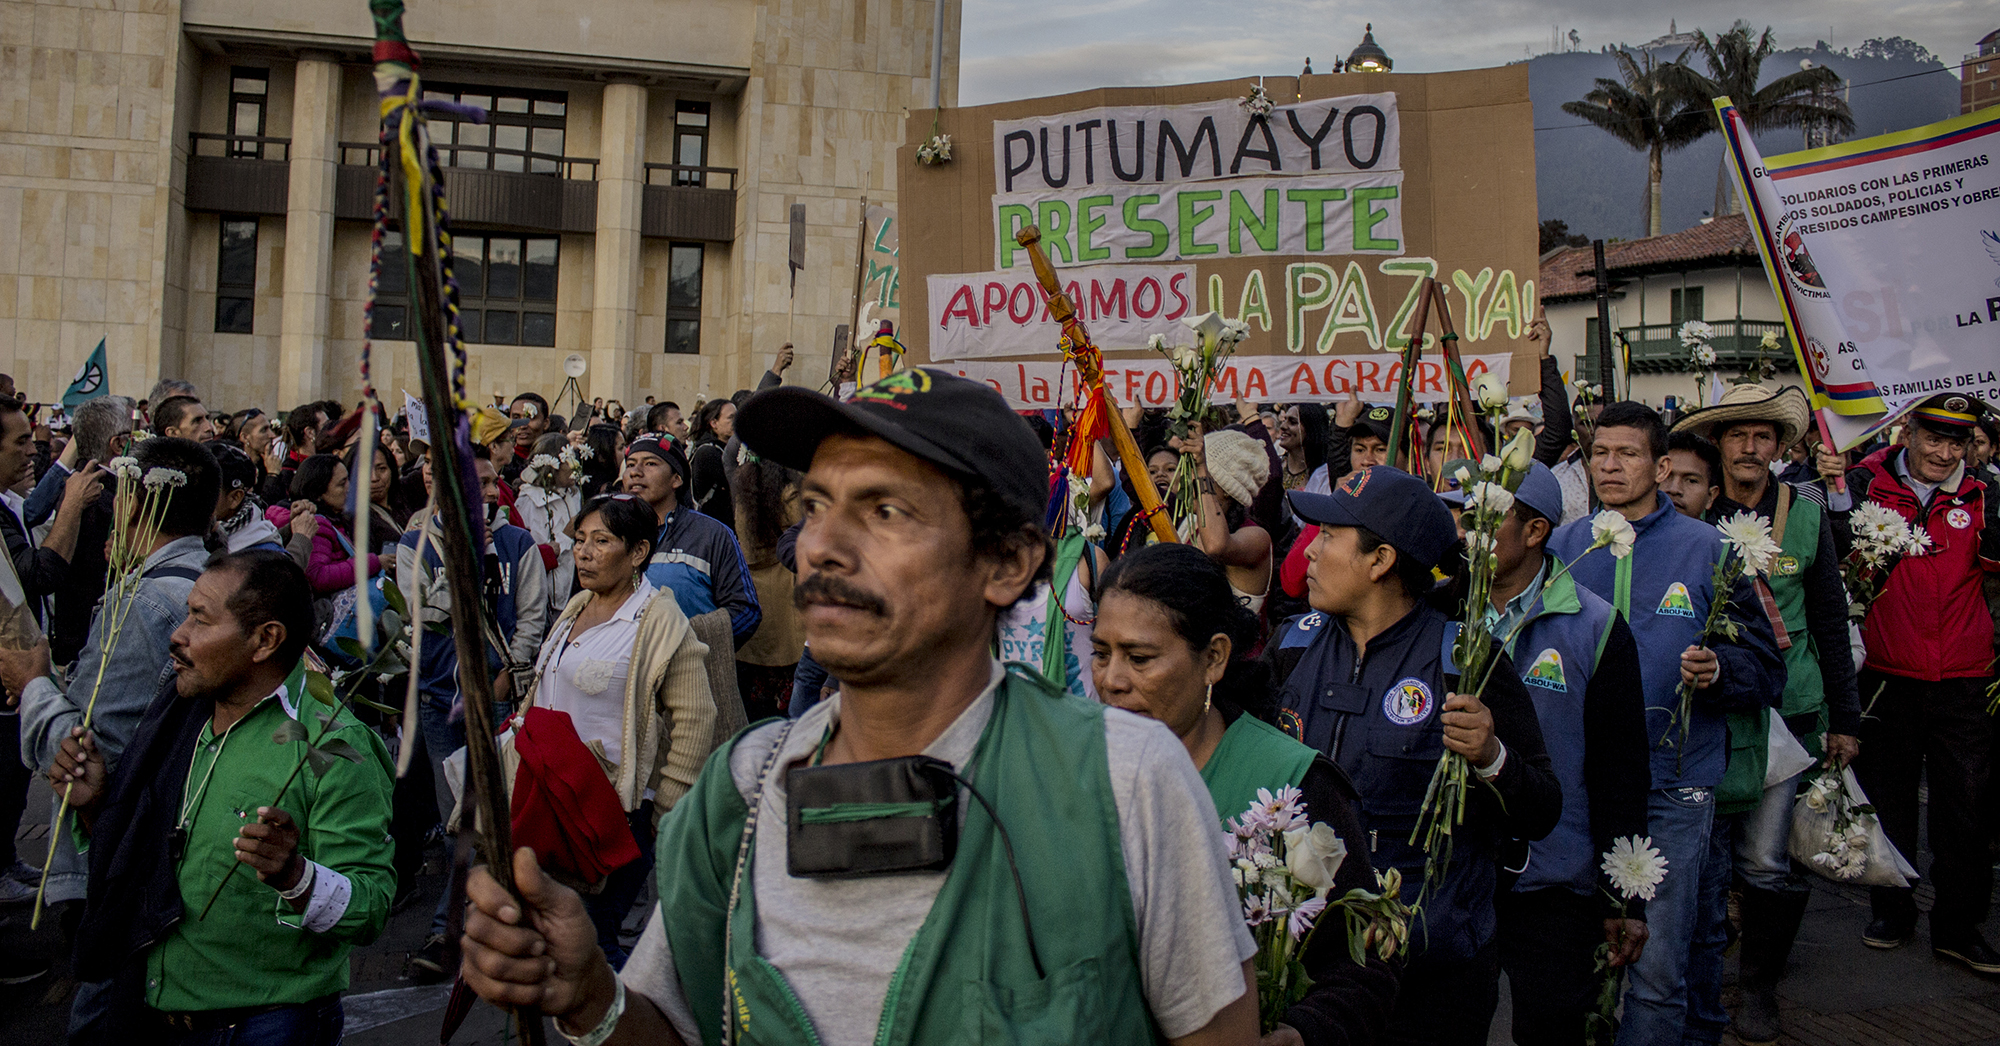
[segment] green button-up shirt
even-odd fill
[[[305,1002],[348,988],[350,948],[373,941],[386,922],[396,882],[389,831],[393,768],[380,737],[344,713],[326,739],[341,738],[362,755],[359,762],[337,757],[323,775],[302,769],[280,800],[277,793],[306,751],[305,741],[275,742],[275,732],[296,713],[312,738],[322,731],[318,716],[288,705],[283,687],[218,738],[205,725],[189,768],[180,817],[188,838],[176,871],[186,917],[146,955],[148,1005],[163,1011],[196,1011]],[[343,907],[326,898],[317,911],[297,912],[247,866],[233,876],[204,920],[200,910],[235,864],[234,841],[261,805],[288,811],[301,829],[300,854],[345,878],[350,889]],[[336,876],[316,873],[315,893],[338,881]],[[323,712],[327,707],[305,696],[307,708]],[[308,929],[308,914],[324,925]]]

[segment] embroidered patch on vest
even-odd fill
[[[1800,572],[1800,566],[1796,557],[1788,555],[1781,555],[1774,560],[1772,573],[1777,576],[1794,576]]]
[[[1303,743],[1304,739],[1303,720],[1295,710],[1287,708],[1280,710],[1276,724],[1281,731],[1294,740]]]
[[[1658,616],[1672,616],[1692,619],[1696,617],[1689,592],[1684,583],[1674,582],[1667,589],[1655,612]]]
[[[1559,691],[1567,691],[1566,677],[1561,656],[1554,648],[1545,648],[1536,658],[1523,680],[1526,685]]]
[[[1407,726],[1422,722],[1430,715],[1435,703],[1432,691],[1425,682],[1413,677],[1406,677],[1390,687],[1384,696],[1383,711],[1386,718],[1396,725]]]
[[[1955,529],[1967,529],[1971,523],[1970,513],[1965,508],[1956,507],[1949,510],[1946,515],[1946,522]]]

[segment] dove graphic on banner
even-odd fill
[[[1992,231],[1982,230],[1981,237],[1985,251],[1995,264],[1996,269],[2000,269],[2000,235]],[[1995,287],[2000,287],[2000,275],[1996,275],[1994,281]]]

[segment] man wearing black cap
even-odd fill
[[[720,749],[661,826],[658,908],[621,976],[611,973],[577,895],[543,877],[526,849],[515,855],[526,911],[480,870],[473,874],[464,968],[470,986],[496,1003],[538,1005],[579,1041],[623,1043],[956,1043],[988,1040],[1109,1043],[1250,1043],[1258,1036],[1248,960],[1254,951],[1220,847],[1213,845],[1216,811],[1177,737],[1158,723],[1057,691],[1034,672],[1001,666],[990,654],[997,617],[1049,573],[1046,456],[1029,427],[988,387],[937,371],[912,368],[860,389],[845,404],[797,387],[762,392],[743,407],[737,429],[754,453],[805,472],[797,597],[812,650],[843,686],[794,724],[754,726]]]
[[[1891,842],[1906,855],[1916,853],[1919,780],[1928,780],[1930,874],[1937,895],[1931,914],[1933,952],[1983,973],[2000,973],[2000,958],[1977,929],[1988,913],[1993,876],[1981,817],[1991,760],[1992,727],[1982,690],[1991,670],[1993,624],[1981,595],[1982,574],[2000,573],[2000,505],[1966,468],[1965,456],[1972,429],[1989,408],[1977,398],[1951,392],[1925,399],[1909,413],[1901,443],[1869,455],[1846,478],[1855,502],[1872,501],[1897,513],[1930,538],[1930,551],[1898,560],[1861,626],[1866,652],[1859,692],[1879,695],[1859,730],[1863,751],[1853,764]],[[1911,888],[1875,887],[1870,890],[1874,918],[1863,935],[1864,944],[1894,949],[1914,937],[1917,910]]]
[[[1373,863],[1401,869],[1409,896],[1425,891],[1424,918],[1413,928],[1411,953],[1385,1041],[1418,1044],[1484,1044],[1497,1000],[1498,949],[1495,937],[1496,854],[1503,838],[1540,839],[1556,825],[1562,801],[1531,698],[1504,654],[1481,695],[1457,693],[1458,677],[1449,659],[1451,620],[1427,602],[1434,571],[1459,541],[1451,513],[1418,477],[1378,464],[1345,476],[1328,495],[1291,493],[1294,512],[1321,527],[1308,553],[1307,596],[1315,611],[1289,622],[1268,658],[1283,684],[1281,725],[1341,765],[1364,797],[1363,816]],[[1443,882],[1424,882],[1425,853],[1409,839],[1437,762],[1446,747],[1465,756],[1486,785],[1475,785]]]
[[[692,473],[681,442],[665,433],[645,433],[628,445],[623,475],[624,491],[644,499],[663,522],[646,575],[656,587],[673,592],[683,613],[691,619],[720,608],[729,611],[735,645],[740,648],[757,632],[762,616],[753,581],[736,536],[730,527],[696,510],[682,499]]]

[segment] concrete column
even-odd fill
[[[598,168],[589,396],[615,398],[629,404],[643,401],[634,384],[641,264],[641,217],[643,196],[647,91],[635,82],[612,82],[604,88]]]
[[[280,410],[328,395],[326,365],[333,259],[337,135],[342,71],[334,56],[305,51],[297,62],[289,164],[278,392]]]

